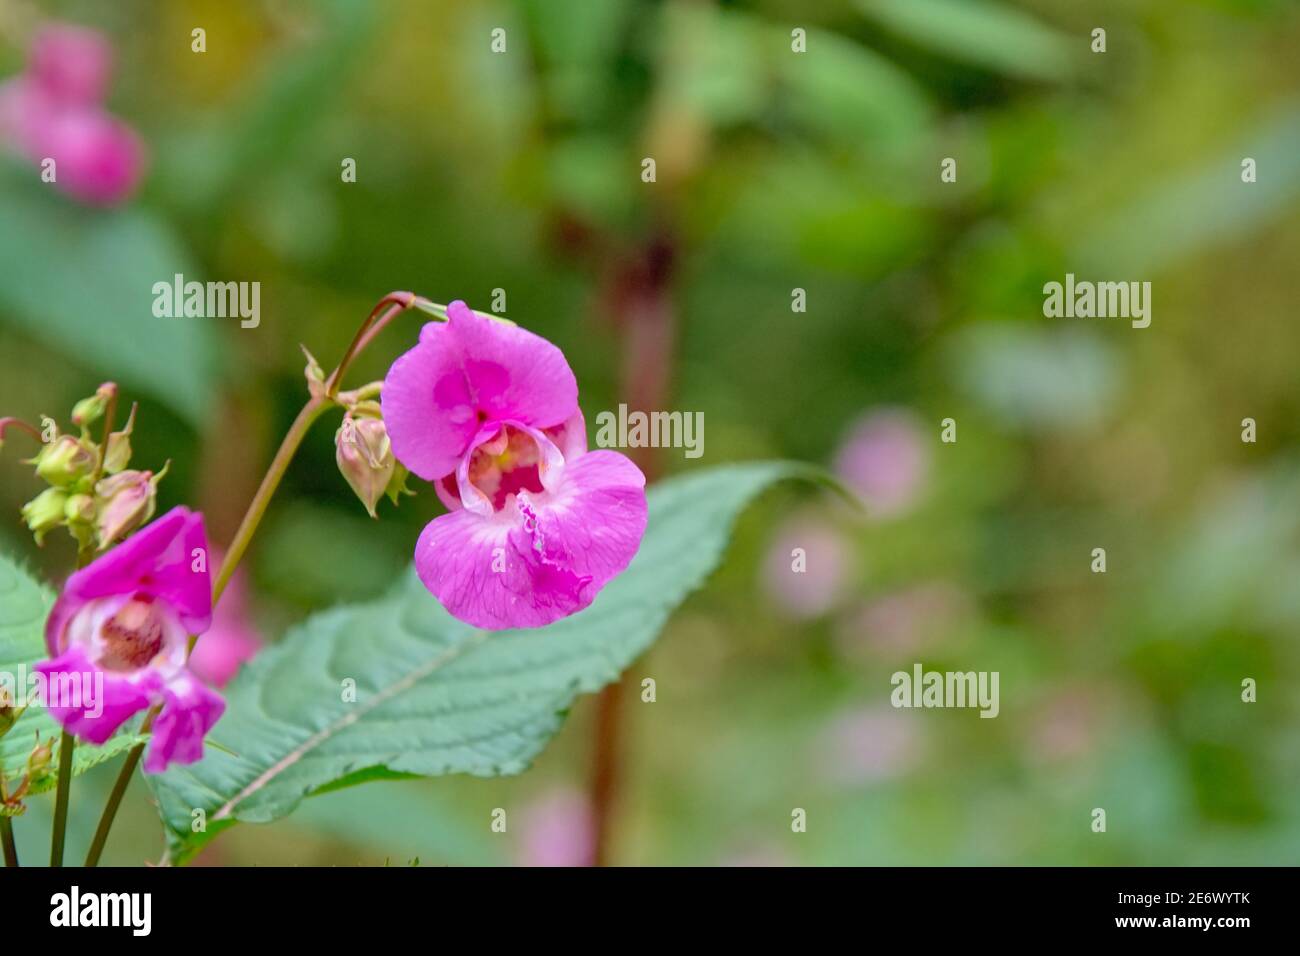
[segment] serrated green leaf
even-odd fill
[[[21,691],[20,682],[25,680],[33,665],[48,657],[42,629],[54,597],[49,590],[22,570],[17,564],[0,554],[0,676],[0,680],[12,685],[11,690]],[[15,782],[22,777],[28,756],[38,740],[57,740],[62,730],[43,708],[33,703],[27,707],[4,736],[0,737],[0,764],[6,781]],[[73,754],[74,775],[78,775],[126,750],[144,738],[135,733],[121,732],[100,747],[80,742]],[[48,775],[30,788],[29,793],[34,794],[53,788],[57,779],[57,743]]]
[[[611,682],[650,645],[673,610],[717,565],[738,512],[758,493],[778,479],[818,474],[809,467],[784,462],[721,467],[666,482],[650,490],[648,532],[629,570],[609,584],[589,609],[540,630],[485,632],[456,621],[409,575],[386,597],[364,605],[340,607],[313,616],[251,662],[227,690],[227,712],[214,732],[241,757],[212,752],[197,764],[150,778],[168,833],[171,862],[182,862],[233,822],[268,822],[290,813],[306,796],[345,784],[404,775],[511,774],[523,771],[556,731],[576,695],[592,692]],[[205,831],[193,833],[194,810],[204,810]],[[355,702],[344,702],[344,681],[355,680]]]

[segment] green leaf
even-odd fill
[[[1086,50],[1087,35],[1076,39],[1077,49],[1068,37],[1020,10],[983,0],[858,0],[857,6],[862,12],[894,33],[930,51],[1021,79],[1050,81],[1064,78],[1072,72],[1076,50]]]
[[[54,595],[10,560],[0,554],[0,685],[12,692],[22,692],[32,665],[47,658],[44,636],[44,625]],[[19,717],[7,733],[0,738],[0,762],[5,780],[15,784],[23,775],[25,763],[36,742],[58,738],[62,730],[43,708],[33,703]],[[74,775],[79,775],[94,766],[128,749],[143,738],[133,733],[121,732],[99,748],[80,741],[73,756]],[[40,793],[53,787],[57,777],[57,743],[49,774],[31,788],[30,793]]]
[[[13,323],[96,374],[153,395],[196,426],[204,421],[215,387],[218,319],[160,318],[153,316],[154,282],[170,281],[177,272],[198,279],[174,237],[161,223],[134,207],[110,211],[82,208],[41,183],[34,172],[20,174],[0,168],[0,208],[4,208],[5,224],[0,231],[0,261],[5,263],[8,278],[0,284],[0,322]]]
[[[540,630],[490,632],[478,630],[452,619],[410,573],[387,597],[362,605],[340,607],[314,615],[247,666],[227,690],[227,712],[213,733],[241,757],[211,752],[199,763],[151,779],[168,834],[170,861],[182,862],[234,821],[267,822],[287,815],[308,795],[366,780],[462,773],[487,776],[522,772],[557,730],[577,694],[592,692],[611,682],[652,643],[670,614],[718,563],[737,515],[749,500],[778,479],[821,474],[810,467],[785,462],[720,467],[662,483],[650,490],[648,532],[629,570],[609,584],[589,609]],[[202,809],[206,823],[203,832],[192,832],[193,811]],[[355,702],[344,702],[342,690],[347,679],[355,681]]]

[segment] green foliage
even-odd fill
[[[11,675],[14,682],[30,673],[31,666],[48,658],[43,633],[44,623],[53,600],[49,591],[8,558],[0,554],[0,674]],[[0,737],[0,767],[11,788],[23,775],[24,766],[37,741],[57,741],[62,730],[42,707],[32,703],[19,717],[7,733]],[[128,749],[141,739],[138,735],[124,731],[114,736],[102,748],[79,742],[73,757],[74,774],[78,775]],[[33,794],[52,789],[57,781],[57,742],[54,757],[48,772],[32,785],[29,792]]]
[[[107,212],[80,208],[52,190],[24,182],[14,169],[0,169],[0,208],[4,208],[5,224],[0,230],[0,261],[5,263],[6,277],[0,284],[0,320],[16,323],[34,337],[62,351],[94,375],[118,381],[127,388],[152,394],[194,425],[201,423],[213,400],[218,359],[217,320],[155,317],[152,312],[154,282],[169,281],[178,272],[195,278],[190,262],[164,223],[144,212],[132,208]]]
[[[477,630],[451,618],[410,573],[389,595],[369,604],[339,607],[313,616],[252,662],[227,690],[228,709],[213,736],[239,756],[209,752],[198,765],[175,768],[151,781],[167,828],[173,861],[182,861],[235,821],[266,823],[292,812],[303,798],[320,791],[386,777],[459,773],[494,775],[522,772],[558,729],[575,696],[609,684],[649,646],[674,608],[701,583],[720,558],[737,514],[752,497],[779,478],[811,473],[804,467],[780,462],[717,468],[664,483],[650,491],[649,526],[640,550],[628,570],[608,585],[589,609],[539,630],[490,632]],[[194,810],[203,809],[207,825],[198,833],[192,828]],[[354,700],[344,691],[354,685]]]

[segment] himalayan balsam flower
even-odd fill
[[[43,28],[32,44],[27,72],[0,86],[0,139],[36,166],[53,159],[56,187],[87,204],[112,205],[132,194],[145,168],[145,149],[134,131],[102,107],[111,66],[111,53],[105,40],[93,31],[58,23]]]
[[[214,613],[211,625],[201,640],[195,644],[188,663],[190,670],[206,683],[217,688],[223,687],[232,680],[243,664],[253,658],[262,646],[262,639],[252,619],[249,607],[247,578],[241,568],[232,576]],[[216,566],[220,564],[220,554],[211,554],[208,559]]]
[[[414,563],[422,581],[452,615],[475,626],[492,629],[542,626],[587,607],[605,584],[627,567],[638,548],[647,523],[643,475],[627,457],[607,449],[589,452],[573,373],[558,347],[525,330],[473,312],[461,301],[448,306],[448,322],[425,324],[418,345],[397,359],[385,380],[381,405],[395,457],[414,474],[433,483],[450,512],[431,521],[418,540]]]
[[[159,773],[171,764],[189,764],[201,759],[204,737],[224,711],[224,701],[192,675],[186,664],[189,636],[204,633],[212,619],[211,584],[206,559],[208,547],[201,516],[179,506],[70,577],[46,622],[46,641],[53,659],[36,666],[50,685],[49,712],[67,731],[94,744],[103,744],[129,717],[158,703],[163,706],[153,725],[144,770]],[[59,694],[55,687],[97,688],[102,679],[102,696],[96,700],[93,693]]]

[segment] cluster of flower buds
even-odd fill
[[[343,420],[335,435],[336,461],[341,473],[372,518],[376,518],[378,502],[386,495],[396,506],[401,496],[413,494],[405,485],[410,472],[394,457],[377,398],[383,383],[374,383],[355,390],[337,393],[331,400],[345,408]],[[323,371],[311,354],[304,349],[308,362],[305,373],[310,394],[317,399],[327,396],[327,381]]]
[[[91,430],[116,404],[117,385],[106,382],[91,396],[76,403],[70,419],[78,434],[60,434],[55,424],[47,419],[41,435],[42,449],[25,463],[34,465],[37,476],[49,486],[26,504],[20,513],[39,545],[54,528],[66,527],[81,549],[105,550],[148,521],[155,512],[157,486],[167,471],[167,466],[157,473],[128,469],[132,452],[130,441],[136,414],[134,405],[125,425],[96,443]]]

